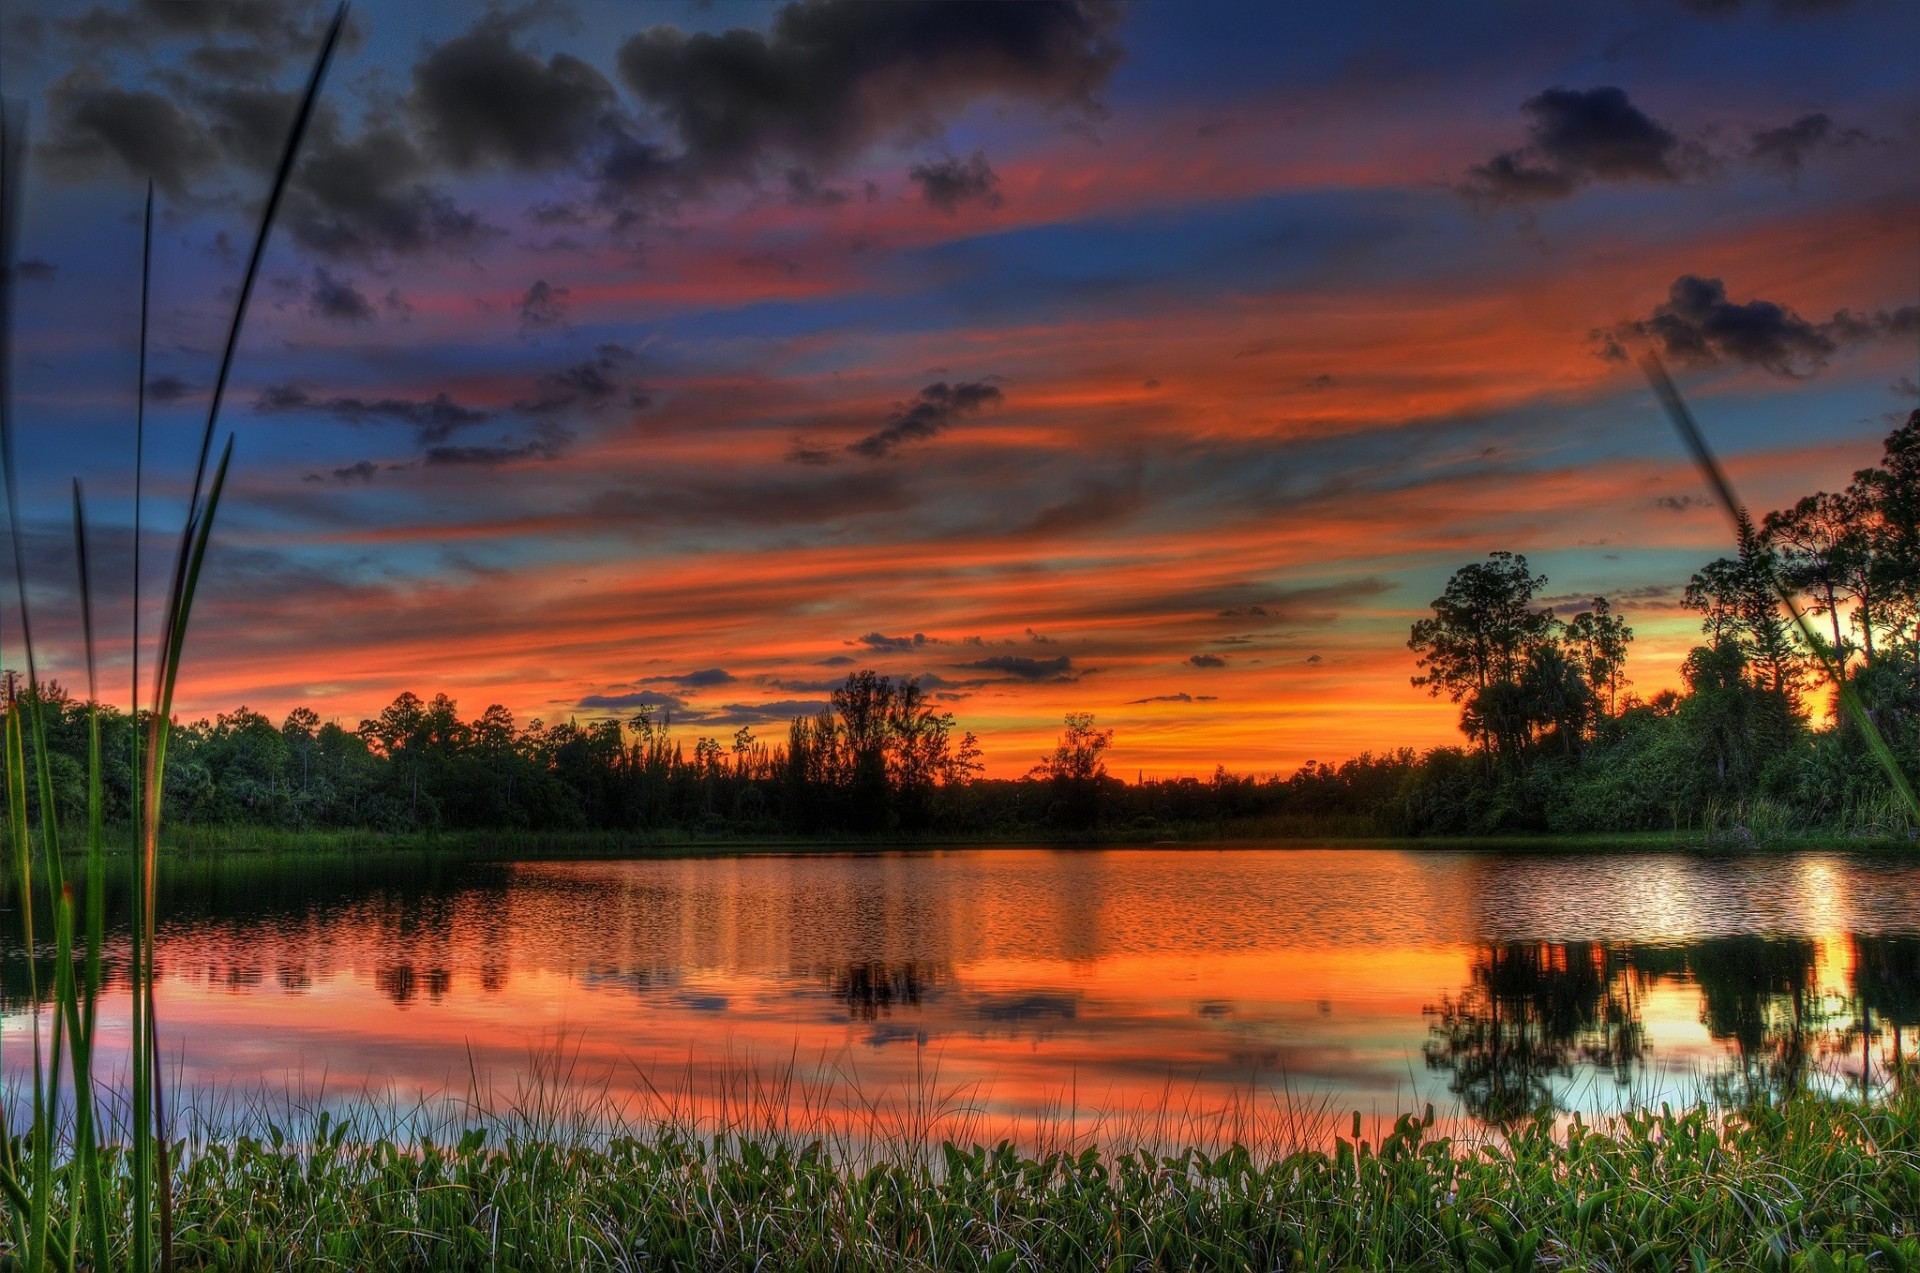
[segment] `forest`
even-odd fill
[[[173,727],[165,794],[168,823],[306,828],[682,831],[701,836],[1148,834],[1202,826],[1218,833],[1423,836],[1675,830],[1758,840],[1789,833],[1906,836],[1910,821],[1854,729],[1829,719],[1834,678],[1845,678],[1909,774],[1920,754],[1920,411],[1915,412],[1843,491],[1813,493],[1757,522],[1741,519],[1736,553],[1705,564],[1686,581],[1679,602],[1699,616],[1701,639],[1681,667],[1684,688],[1639,696],[1628,672],[1633,629],[1603,596],[1565,620],[1535,601],[1547,579],[1510,551],[1461,567],[1410,634],[1415,687],[1458,703],[1464,746],[1377,752],[1280,775],[1122,781],[1105,764],[1114,736],[1086,713],[1067,717],[1057,747],[1020,779],[981,778],[980,745],[915,680],[858,670],[832,693],[829,711],[792,721],[784,738],[684,736],[652,708],[627,717],[520,724],[500,705],[463,719],[453,697],[405,694],[352,730],[300,706],[278,723],[246,708]],[[55,800],[74,818],[85,808],[89,711],[100,715],[106,820],[129,819],[131,718],[110,706],[92,707],[50,683],[41,690]],[[1784,583],[1813,622],[1810,641],[1781,604],[1776,583]]]

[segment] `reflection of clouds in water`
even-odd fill
[[[505,1085],[536,1070],[531,1051],[563,1035],[574,1079],[636,1101],[683,1068],[714,1077],[744,1064],[832,1085],[856,1069],[863,1095],[893,1099],[937,1068],[941,1087],[978,1091],[995,1119],[1026,1119],[1068,1090],[1100,1091],[1105,1110],[1155,1107],[1173,1077],[1221,1100],[1239,1092],[1340,1105],[1446,1088],[1456,1073],[1422,1064],[1434,1022],[1421,1009],[1472,990],[1487,951],[1506,941],[1534,944],[1516,969],[1569,986],[1497,985],[1503,1029],[1524,1018],[1552,1055],[1533,1071],[1560,1100],[1605,1102],[1611,1066],[1642,1087],[1660,1064],[1682,1079],[1731,1063],[1744,1081],[1767,1081],[1824,1055],[1814,1034],[1781,1044],[1783,1024],[1821,1014],[1825,1032],[1863,1046],[1852,1017],[1811,992],[1857,983],[1875,998],[1864,1046],[1889,1053],[1920,1024],[1920,961],[1894,937],[1750,947],[1752,931],[1803,932],[1811,920],[1848,920],[1872,904],[1920,915],[1920,868],[1825,854],[1812,860],[1441,853],[995,850],[983,852],[472,866],[400,887],[363,862],[361,883],[300,901],[299,881],[184,896],[162,946],[162,1020],[192,1082],[278,1085],[313,1072],[397,1092],[457,1089],[476,1065]],[[24,959],[0,963],[10,1004],[24,993]]]

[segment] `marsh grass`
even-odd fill
[[[975,1270],[1317,1269],[1920,1269],[1920,1102],[1911,1085],[1870,1106],[1816,1095],[1717,1113],[1703,1106],[1584,1119],[1542,1115],[1496,1136],[1414,1113],[1375,1133],[1323,1109],[1298,1117],[1284,1101],[1242,1110],[1249,1139],[1213,1144],[1222,1125],[1161,1114],[1160,1135],[1137,1140],[1111,1125],[1096,1146],[1072,1124],[1052,1141],[984,1143],[963,1133],[929,1141],[926,1131],[966,1132],[966,1100],[938,1095],[921,1114],[852,1125],[783,1067],[730,1070],[736,1100],[694,1117],[683,1093],[664,1092],[637,1112],[577,1084],[561,1048],[513,1089],[404,1106],[349,1098],[345,1116],[294,1097],[219,1105],[219,1124],[182,1131],[174,1174],[175,1245],[181,1263],[204,1268]],[[128,1208],[112,1197],[116,1258]]]
[[[19,647],[27,668],[24,686],[8,679],[4,727],[6,830],[19,938],[31,969],[48,940],[34,925],[43,900],[50,913],[53,978],[46,1017],[33,1013],[27,1030],[31,1059],[25,1130],[0,1126],[0,1199],[4,1199],[8,1266],[29,1269],[173,1266],[171,1171],[153,990],[158,827],[173,699],[193,602],[229,467],[232,441],[210,468],[215,429],[268,236],[344,21],[343,5],[325,37],[265,201],[219,363],[158,638],[144,744],[136,728],[131,770],[135,777],[129,967],[131,1017],[128,1102],[113,1124],[131,1143],[117,1143],[106,1126],[109,1105],[95,1089],[95,1047],[105,934],[107,833],[103,824],[102,758],[97,708],[89,708],[89,756],[84,860],[86,915],[80,920],[65,865],[29,599],[12,411],[15,260],[26,141],[22,111],[0,112],[0,423],[0,458],[18,599]],[[153,194],[148,187],[142,248],[139,370],[135,424],[135,580],[140,539]],[[73,521],[90,705],[99,701],[84,500],[77,481],[73,489]],[[135,583],[132,647],[135,716],[139,718],[139,599]],[[37,1004],[43,992],[32,970],[28,990]]]

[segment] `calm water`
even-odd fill
[[[1371,1119],[1424,1106],[1494,1116],[1545,1099],[1584,1110],[1792,1083],[1879,1085],[1920,1037],[1920,862],[1858,857],[1539,856],[1341,851],[990,850],[867,855],[519,863],[406,860],[181,864],[166,879],[159,1002],[170,1071],[204,1111],[267,1093],[306,1102],[479,1096],[494,1107],[556,1095],[622,1111],[975,1136],[1169,1134],[1292,1110]],[[24,1065],[24,963],[16,950],[5,967],[5,1067]],[[115,1054],[124,1049],[124,1000],[116,993],[104,1006]]]

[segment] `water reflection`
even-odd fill
[[[742,1071],[859,1097],[814,1102],[811,1117],[935,1094],[987,1136],[1063,1125],[1078,1135],[1172,1109],[1191,1124],[1219,1111],[1304,1107],[1385,1117],[1433,1101],[1497,1123],[1545,1105],[1581,1110],[1715,1093],[1731,1099],[1825,1083],[1879,1090],[1911,1054],[1920,1019],[1920,934],[1898,927],[1920,911],[1920,866],[1865,858],[1552,857],[1454,853],[983,850],[863,856],[520,863],[411,858],[182,863],[163,876],[160,1000],[174,1067],[188,1087],[274,1090],[324,1080],[336,1095],[460,1092],[478,1076],[508,1089],[531,1073],[646,1106],[668,1087],[694,1109],[730,1099]],[[0,1004],[11,1019],[28,1012],[25,951],[0,960]],[[109,984],[121,986],[124,945],[109,944]],[[106,1029],[124,1029],[121,1001],[104,1005]],[[0,1063],[16,1074],[26,1058],[10,1046]]]
[[[1486,945],[1475,953],[1468,985],[1427,1012],[1436,1019],[1423,1053],[1430,1068],[1450,1072],[1449,1088],[1476,1117],[1501,1123],[1559,1103],[1552,1079],[1572,1079],[1577,1064],[1604,1069],[1622,1086],[1631,1082],[1648,1049],[1647,1032],[1636,1003],[1636,976],[1624,949],[1592,943],[1505,942]]]

